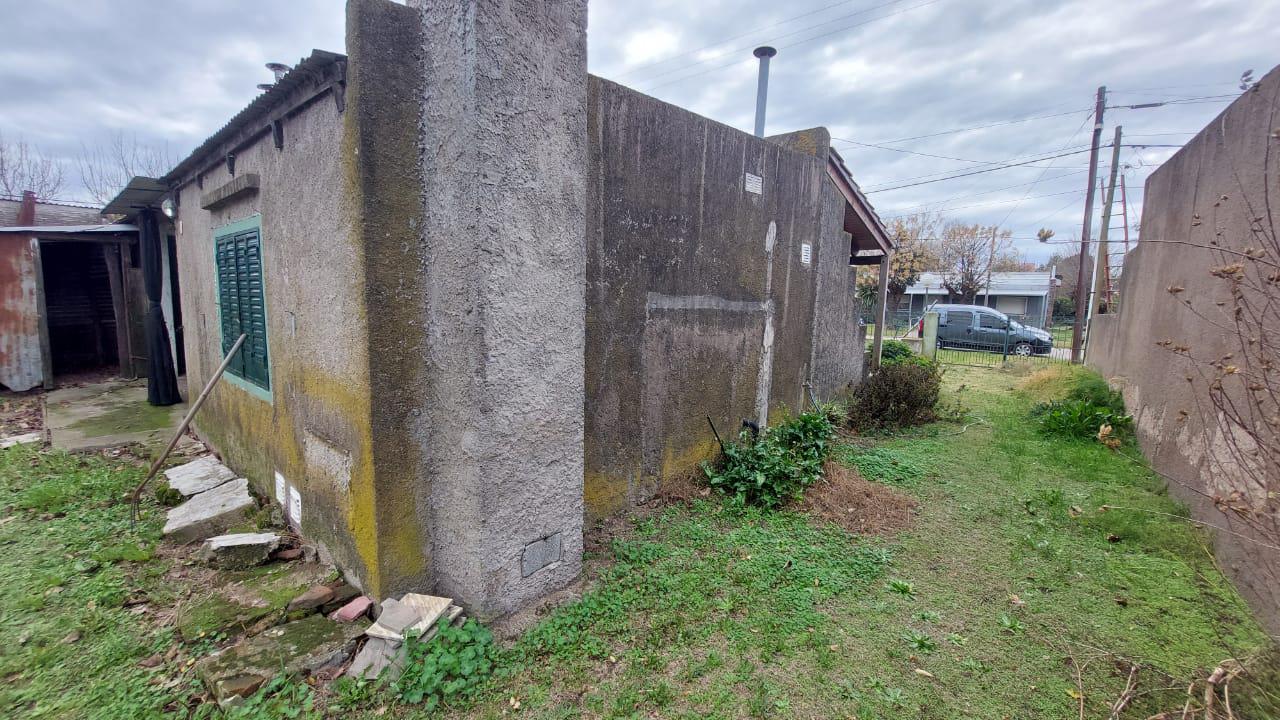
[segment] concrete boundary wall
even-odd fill
[[[1197,377],[1205,362],[1193,363],[1157,343],[1187,346],[1197,359],[1217,359],[1236,350],[1237,339],[1223,332],[1232,325],[1227,283],[1210,275],[1210,269],[1236,261],[1234,257],[1207,248],[1211,241],[1236,252],[1256,245],[1254,218],[1263,213],[1267,196],[1280,198],[1280,141],[1274,135],[1280,115],[1280,68],[1269,72],[1254,90],[1245,93],[1146,180],[1140,242],[1126,260],[1120,287],[1121,312],[1097,316],[1091,326],[1087,362],[1124,393],[1127,407],[1133,413],[1143,451],[1158,471],[1178,480],[1169,484],[1170,492],[1189,504],[1195,518],[1248,536],[1251,532],[1237,517],[1214,506],[1213,497],[1229,497],[1233,489],[1245,486],[1224,449],[1225,439],[1217,421],[1204,422],[1206,411],[1213,413],[1204,381],[1188,383],[1187,376]],[[1271,633],[1280,632],[1280,553],[1226,532],[1213,533],[1220,561]],[[1280,328],[1257,328],[1259,332],[1272,337]],[[1264,164],[1271,157],[1269,173]]]

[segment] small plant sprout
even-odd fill
[[[916,591],[912,583],[901,579],[890,579],[886,585],[886,589],[894,593],[913,599],[916,597]]]
[[[958,647],[964,646],[967,642],[967,638],[957,633],[948,633],[946,640],[952,645]]]
[[[936,611],[928,610],[916,612],[914,616],[918,621],[933,623],[940,620],[940,615]]]
[[[999,623],[1003,632],[1011,634],[1020,634],[1025,631],[1025,627],[1020,620],[1006,613],[1002,613],[999,618]]]
[[[926,633],[916,630],[911,630],[901,635],[901,638],[914,650],[924,653],[931,653],[937,650],[938,646],[937,642],[930,636]]]

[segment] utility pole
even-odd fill
[[[1117,126],[1115,130],[1109,182],[1104,202],[1103,217],[1096,251],[1093,289],[1090,300],[1089,320],[1098,312],[1100,303],[1106,300],[1101,291],[1108,283],[1110,268],[1109,248],[1108,239],[1117,182],[1122,133],[1122,126]]]
[[[986,275],[984,290],[984,306],[990,306],[990,291],[992,268],[994,261],[994,254],[996,247],[996,238],[997,228],[992,225],[988,265]]]
[[[1099,148],[1104,116],[1106,96],[1106,86],[1100,86],[1097,91],[1094,117],[1095,121],[1092,137],[1087,188],[1081,238],[1076,291],[1076,314],[1072,338],[1072,362],[1078,364],[1083,361],[1083,326],[1087,313],[1086,261],[1091,233],[1092,215],[1096,184]]]

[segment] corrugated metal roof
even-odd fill
[[[846,202],[857,211],[862,229],[865,233],[858,233],[846,223],[845,230],[854,236],[854,241],[860,251],[871,250],[878,247],[877,255],[883,256],[883,248],[893,249],[894,245],[894,238],[890,236],[878,214],[852,176],[841,155],[833,148],[828,148],[828,170],[838,178],[836,185],[846,197]]]
[[[101,223],[102,219],[100,210],[97,206],[66,202],[37,201],[35,223],[39,226]],[[21,203],[21,199],[0,198],[0,226],[11,226],[16,224]]]
[[[132,216],[137,209],[154,206],[168,191],[167,186],[152,178],[140,176],[134,176],[127,185],[101,210],[104,215]]]
[[[138,230],[137,226],[130,224],[96,224],[98,225],[36,226],[12,226],[0,227],[0,233],[27,233],[35,235],[78,234],[85,234],[98,233],[107,234],[136,233]]]
[[[167,186],[172,186],[184,180],[189,175],[199,169],[205,159],[242,129],[265,121],[270,112],[294,90],[306,83],[325,75],[325,71],[336,63],[346,61],[346,55],[314,49],[309,56],[303,59],[270,88],[260,94],[221,128],[207,139],[172,170],[158,181]]]

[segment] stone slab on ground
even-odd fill
[[[187,497],[210,490],[235,479],[235,473],[212,456],[204,456],[187,463],[165,470],[164,475],[170,487]]]
[[[248,480],[241,478],[226,483],[206,492],[200,493],[169,511],[163,534],[178,542],[193,542],[224,533],[232,526],[243,521],[256,505],[248,490]]]
[[[266,562],[280,542],[280,537],[274,533],[237,533],[215,536],[207,539],[201,547],[200,559],[207,564],[223,569],[233,570],[250,568]]]
[[[370,637],[345,672],[348,677],[360,679],[375,680],[382,676],[384,681],[393,682],[401,675],[407,659],[407,650],[403,643],[382,638]]]
[[[305,676],[323,669],[340,665],[354,650],[356,640],[364,631],[362,624],[346,624],[333,622],[320,615],[312,615],[300,620],[271,628],[232,647],[200,660],[195,667],[197,675],[220,704],[251,693],[275,675]]]
[[[290,601],[287,607],[288,611],[292,612],[296,610],[310,610],[319,608],[333,598],[334,592],[333,588],[326,585],[318,585],[310,588]]]
[[[36,431],[7,437],[0,439],[0,449],[4,449],[18,445],[42,442],[44,437],[43,432]]]
[[[69,451],[97,450],[132,443],[139,443],[151,447],[163,445],[171,438],[187,409],[185,402],[165,407],[152,406],[147,401],[147,380],[132,381],[116,380],[54,390],[44,396],[44,426],[50,433],[51,444],[56,448]]]

